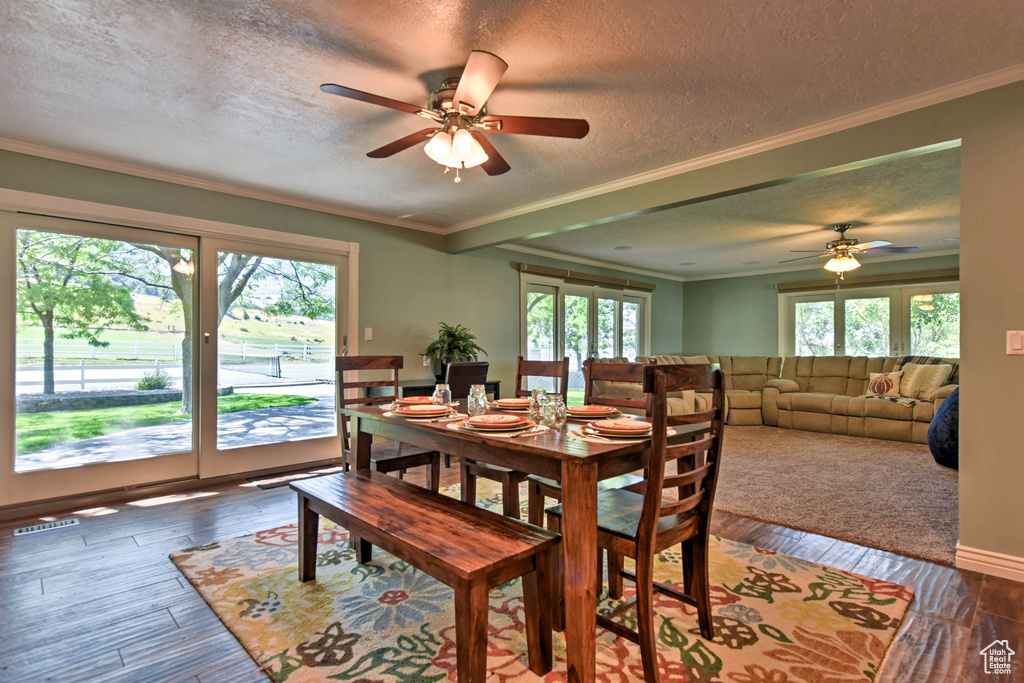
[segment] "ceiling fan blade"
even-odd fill
[[[471,116],[476,115],[484,105],[498,83],[508,68],[508,64],[498,57],[488,52],[473,50],[470,55],[453,98],[453,108],[461,109]]]
[[[522,134],[580,139],[586,136],[590,130],[589,123],[582,119],[511,116],[488,116],[481,117],[480,123],[485,125],[485,129],[489,132],[512,134]]]
[[[471,134],[480,144],[488,156],[488,160],[481,165],[483,169],[487,174],[492,176],[502,174],[510,170],[510,166],[497,151],[486,137],[479,132],[473,131]]]
[[[919,247],[907,247],[885,246],[880,247],[876,247],[865,250],[861,250],[859,253],[875,254],[880,253],[889,253],[893,254],[902,253],[913,253],[918,251]]]
[[[794,261],[809,259],[814,258],[818,258],[827,256],[831,256],[833,254],[827,252],[809,256],[799,257],[791,259],[783,260],[778,263],[786,263]]]
[[[893,244],[891,241],[881,240],[875,240],[873,241],[854,245],[853,249],[863,252],[863,251],[879,247],[889,246]]]
[[[367,156],[371,158],[386,158],[411,147],[426,141],[439,129],[437,128],[427,128],[392,142],[368,153]]]
[[[820,250],[790,250],[791,253],[811,253],[823,255],[827,252],[823,252]]]
[[[404,112],[423,116],[439,122],[444,119],[441,115],[428,109],[382,96],[364,92],[343,86],[328,83],[320,85],[321,91],[343,97],[389,108]]]

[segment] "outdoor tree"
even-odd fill
[[[217,326],[234,305],[245,296],[251,285],[273,279],[282,295],[276,301],[264,307],[263,312],[268,315],[303,315],[312,320],[333,319],[335,303],[333,293],[334,267],[315,263],[267,258],[230,252],[218,252],[217,303]],[[181,345],[183,395],[180,413],[187,414],[193,411],[193,392],[194,276],[185,268],[183,273],[173,269],[180,263],[190,264],[194,261],[190,250],[142,243],[125,244],[113,273],[132,278],[149,286],[173,291],[181,303],[184,332]]]
[[[103,347],[110,343],[101,339],[102,334],[110,325],[125,325],[134,330],[147,330],[146,319],[136,312],[131,290],[114,282],[104,271],[109,265],[117,243],[107,240],[29,230],[17,230],[17,311],[20,318],[27,323],[39,322],[43,332],[43,393],[55,394],[54,365],[54,344],[56,336],[67,339],[82,339],[92,346]]]

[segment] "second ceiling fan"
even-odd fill
[[[581,119],[491,115],[486,112],[485,104],[508,67],[504,61],[489,52],[472,51],[461,77],[448,79],[431,94],[426,108],[335,84],[324,84],[320,86],[324,92],[413,114],[430,120],[435,124],[367,153],[370,158],[385,158],[426,141],[425,151],[430,158],[445,167],[445,174],[453,167],[456,171],[455,182],[460,182],[459,170],[480,166],[489,175],[500,175],[511,169],[483,133],[521,134],[581,139],[589,133],[589,123]]]
[[[832,257],[824,266],[825,269],[838,274],[839,278],[843,280],[845,272],[859,268],[861,264],[856,260],[855,255],[860,254],[889,253],[911,253],[919,251],[917,246],[903,247],[893,246],[892,242],[884,240],[879,240],[863,243],[856,239],[847,238],[846,232],[854,227],[854,223],[841,223],[825,227],[833,230],[839,234],[839,239],[827,242],[825,250],[820,252],[815,252],[810,256],[797,257],[779,262],[784,263],[811,258]],[[804,250],[791,250],[795,253],[804,253]]]

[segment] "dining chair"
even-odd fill
[[[654,590],[696,607],[700,636],[710,640],[714,637],[708,571],[709,525],[716,485],[723,432],[724,382],[722,371],[710,365],[655,365],[643,367],[643,389],[651,397],[652,433],[650,460],[640,492],[621,489],[610,489],[600,492],[597,499],[598,545],[609,553],[609,587],[614,597],[621,597],[621,579],[626,578],[636,583],[636,596],[606,615],[597,614],[598,626],[639,644],[645,681],[655,683],[659,680],[653,602]],[[653,581],[654,562],[656,554],[676,545],[682,546],[682,589]],[[668,415],[667,396],[670,392],[711,389],[711,409],[682,415]],[[682,444],[668,446],[668,429],[674,425],[708,424],[708,428],[701,438]],[[637,632],[611,619],[635,602],[637,612]],[[623,570],[624,556],[635,560],[636,572]],[[677,474],[666,476],[665,467],[669,461],[677,461]],[[561,518],[561,505],[547,509],[550,517]],[[677,495],[666,500],[664,494],[666,489],[676,489]]]
[[[583,363],[585,374],[585,405],[606,405],[639,409],[646,411],[648,405],[642,383],[644,365],[639,363],[617,363],[591,357]],[[529,474],[526,478],[528,487],[528,521],[538,526],[543,525],[545,498],[551,498],[558,502],[562,501],[562,491],[560,483],[554,480]],[[595,395],[591,388],[596,381],[635,385],[635,393],[645,397],[641,399],[607,399],[611,403],[606,403]],[[598,481],[598,490],[633,487],[642,484],[644,477],[634,474],[625,474]],[[604,570],[604,551],[598,553],[597,594],[601,595]],[[559,532],[558,520],[548,517],[549,530]],[[564,615],[559,606],[556,610],[556,623],[564,624]],[[560,560],[554,569],[557,581],[561,566]]]
[[[473,384],[486,384],[489,365],[489,362],[453,362],[448,364],[446,373],[445,382],[449,387],[453,402],[454,401],[468,398],[470,388]],[[444,453],[445,468],[450,468],[450,454]]]
[[[460,483],[463,501],[476,505],[476,480],[478,476],[499,483],[502,488],[503,513],[507,516],[520,518],[519,484],[525,480],[527,474],[507,468],[460,458]],[[530,390],[523,388],[523,380],[530,377],[552,378],[557,381],[556,393],[560,393],[564,403],[567,399],[569,364],[569,357],[564,357],[562,361],[542,361],[526,360],[520,355],[517,359],[517,368],[513,396],[517,397],[530,396]]]
[[[404,366],[403,356],[342,356],[336,358],[339,406],[368,405],[393,402],[397,398],[399,370]],[[370,460],[372,469],[384,473],[397,472],[400,479],[404,478],[405,471],[413,467],[426,466],[428,488],[438,492],[440,475],[440,453],[419,447],[397,442],[372,443]],[[348,415],[340,415],[343,451],[343,467],[347,472],[354,463],[350,462],[351,450]],[[390,378],[383,380],[346,381],[346,373],[363,370],[390,371]],[[390,387],[392,391],[382,396],[365,396],[365,389],[371,387]],[[347,392],[352,389],[359,389],[360,396],[348,397]]]
[[[648,396],[643,392],[642,380],[644,364],[612,361],[592,357],[583,362],[585,379],[584,405],[601,405],[637,411],[648,414]]]

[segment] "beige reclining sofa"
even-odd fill
[[[767,425],[785,428],[926,443],[928,426],[937,409],[958,385],[959,359],[904,356],[871,358],[846,356],[840,357],[705,356],[676,356],[637,357],[637,362],[653,362],[661,364],[700,363],[718,364],[726,375],[726,418],[729,425]],[[947,364],[953,367],[945,384],[928,395],[916,398],[893,397],[887,398],[867,396],[871,373],[895,372],[910,362],[928,365]],[[675,412],[688,412],[709,408],[709,397],[699,393],[669,408]]]

